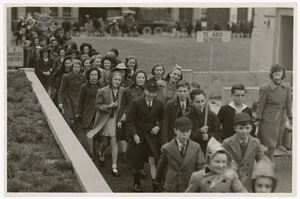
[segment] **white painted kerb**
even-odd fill
[[[58,110],[46,92],[44,88],[38,79],[33,70],[25,70],[26,75],[28,79],[32,82],[32,86],[35,93],[41,106],[43,112],[46,118],[50,128],[53,134],[63,153],[67,160],[72,162],[73,166],[79,182],[84,192],[106,192],[111,193],[112,191],[84,149],[74,134],[71,130]]]

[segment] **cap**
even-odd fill
[[[254,167],[252,175],[252,179],[256,179],[258,177],[262,176],[266,177],[270,177],[274,179],[276,179],[276,176],[275,169],[274,165],[268,157],[264,157],[263,159],[259,160],[257,164]]]
[[[191,130],[193,126],[193,125],[190,119],[186,117],[182,117],[178,118],[175,120],[174,127],[175,128],[180,130],[183,131]]]
[[[119,63],[115,68],[115,70],[129,70],[124,63]]]
[[[223,147],[221,143],[217,141],[214,137],[211,137],[209,141],[208,142],[206,152],[206,159],[208,162],[209,164],[209,162],[215,155],[218,151],[225,151],[227,155],[228,154],[226,150]]]
[[[66,51],[68,52],[65,54],[70,55],[73,53],[79,54],[79,51],[78,51],[74,49],[70,49]]]
[[[157,92],[158,90],[158,84],[155,82],[150,82],[146,84],[145,89],[149,91],[150,92]]]
[[[240,123],[243,122],[251,121],[251,118],[249,114],[242,112],[243,113],[239,113],[234,116],[234,124]]]

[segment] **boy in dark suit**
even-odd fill
[[[234,116],[238,113],[244,112],[248,114],[251,118],[252,116],[252,110],[249,108],[244,104],[243,105],[243,100],[247,92],[246,88],[241,84],[236,84],[232,86],[231,91],[232,102],[228,104],[221,107],[217,115],[219,119],[220,123],[222,127],[222,140],[223,140],[235,134],[235,132],[233,126],[233,120]]]
[[[185,117],[181,117],[175,120],[174,126],[174,130],[176,137],[166,144],[162,146],[161,152],[161,156],[158,164],[156,176],[156,181],[159,185],[165,176],[165,180],[163,186],[165,192],[184,192],[188,186],[189,181],[192,173],[204,167],[205,165],[205,159],[199,144],[189,139],[192,129],[193,124],[189,118]],[[164,177],[165,171],[166,168],[166,174]]]
[[[235,115],[234,118],[234,129],[236,132],[236,134],[228,138],[223,141],[223,146],[229,154],[230,158],[235,161],[238,166],[238,174],[241,181],[244,186],[250,191],[251,189],[251,176],[255,162],[260,160],[265,157],[264,151],[263,147],[258,139],[249,135],[252,129],[252,121],[250,116],[246,113],[242,112]]]

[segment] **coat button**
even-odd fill
[[[226,180],[225,179],[221,182],[226,183]]]
[[[211,182],[212,181],[207,181],[207,184],[210,184]]]

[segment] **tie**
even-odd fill
[[[182,102],[181,107],[183,115],[185,114],[185,108],[186,110],[185,105],[184,103],[183,103]]]
[[[241,149],[242,155],[243,157],[246,150],[247,144],[247,143],[243,141],[241,144]]]
[[[180,153],[183,158],[185,155],[185,145],[181,145],[180,149],[181,147]]]

